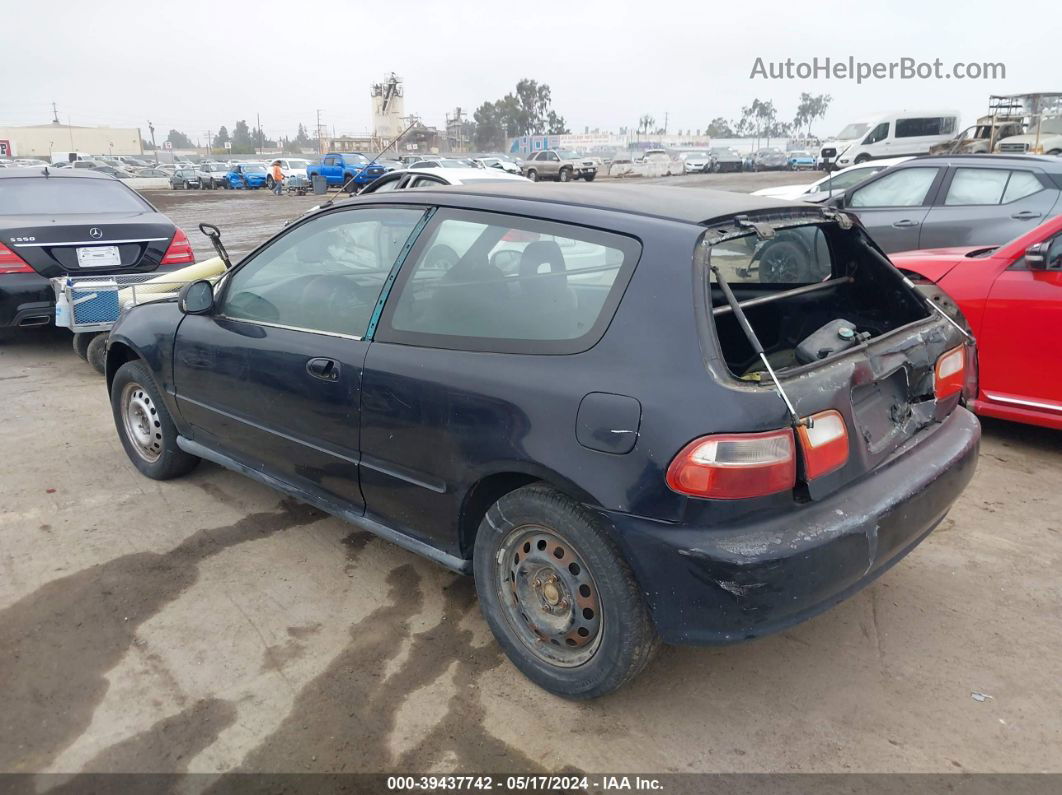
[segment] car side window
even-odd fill
[[[847,173],[841,174],[834,178],[825,181],[807,192],[812,192],[828,190],[844,190],[854,186],[865,180],[882,169],[881,167],[869,167],[855,169]]]
[[[447,184],[444,180],[429,176],[421,175],[413,178],[407,188],[432,187],[442,184]]]
[[[427,241],[419,244],[414,263],[403,270],[376,337],[379,341],[468,350],[525,353],[573,353],[588,348],[598,340],[610,320],[639,255],[641,246],[630,237],[556,223],[495,214],[452,210],[438,222]]]
[[[888,173],[871,183],[854,191],[849,206],[856,208],[865,207],[901,207],[918,206],[923,205],[939,169],[934,167],[914,167],[899,170]]]
[[[1043,190],[1043,185],[1034,173],[1026,171],[1012,171],[1002,198],[1004,204],[1019,200]]]
[[[944,201],[944,205],[998,205],[1008,182],[1009,172],[1002,169],[957,168]]]
[[[282,236],[232,273],[227,282],[221,304],[221,314],[229,318],[310,331],[360,337],[364,335],[381,290],[399,253],[424,213],[421,209],[401,208],[365,208],[328,213],[298,226]]]
[[[862,143],[865,145],[875,143],[885,139],[888,135],[889,131],[889,122],[882,122],[875,127],[867,136]]]
[[[1048,269],[1062,269],[1062,235],[1056,235],[1052,240],[1047,252],[1046,265]]]

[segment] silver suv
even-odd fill
[[[566,182],[580,178],[589,182],[597,176],[597,163],[594,159],[582,156],[575,152],[567,150],[548,149],[533,154],[521,164],[523,175],[533,181],[545,178]]]

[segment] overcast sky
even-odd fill
[[[895,1],[711,3],[705,0],[658,3],[584,2],[546,3],[386,0],[369,3],[218,0],[162,3],[120,0],[34,2],[22,20],[7,13],[0,29],[0,126],[47,123],[54,100],[63,123],[142,127],[145,137],[149,118],[163,137],[173,127],[195,138],[244,118],[252,125],[258,112],[267,136],[293,135],[299,121],[311,128],[317,112],[341,134],[371,128],[369,86],[393,70],[404,79],[406,109],[439,126],[456,105],[469,111],[510,91],[523,76],[550,84],[555,108],[574,132],[634,126],[646,112],[671,129],[704,128],[713,117],[735,118],[754,97],[773,100],[782,119],[791,119],[801,90],[834,96],[827,118],[813,128],[822,137],[867,112],[905,108],[955,108],[968,125],[986,109],[988,94],[1062,89],[1057,46],[1059,23],[1056,6],[1037,0],[1010,5],[993,0],[940,3]],[[892,61],[907,56],[923,61],[1004,62],[1006,80],[874,80],[858,85],[853,81],[749,79],[756,56],[772,61],[824,58]]]

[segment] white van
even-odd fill
[[[836,138],[825,142],[820,151],[819,165],[826,170],[842,168],[874,159],[927,154],[931,146],[951,140],[959,128],[960,114],[955,110],[910,111],[904,110],[870,116],[847,125]]]
[[[82,160],[89,160],[94,159],[91,154],[80,152],[52,152],[50,160],[51,164],[67,163]]]

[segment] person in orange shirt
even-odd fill
[[[274,195],[282,195],[283,187],[283,182],[285,178],[282,170],[280,161],[278,160],[272,162],[271,175],[273,179],[273,191]]]

